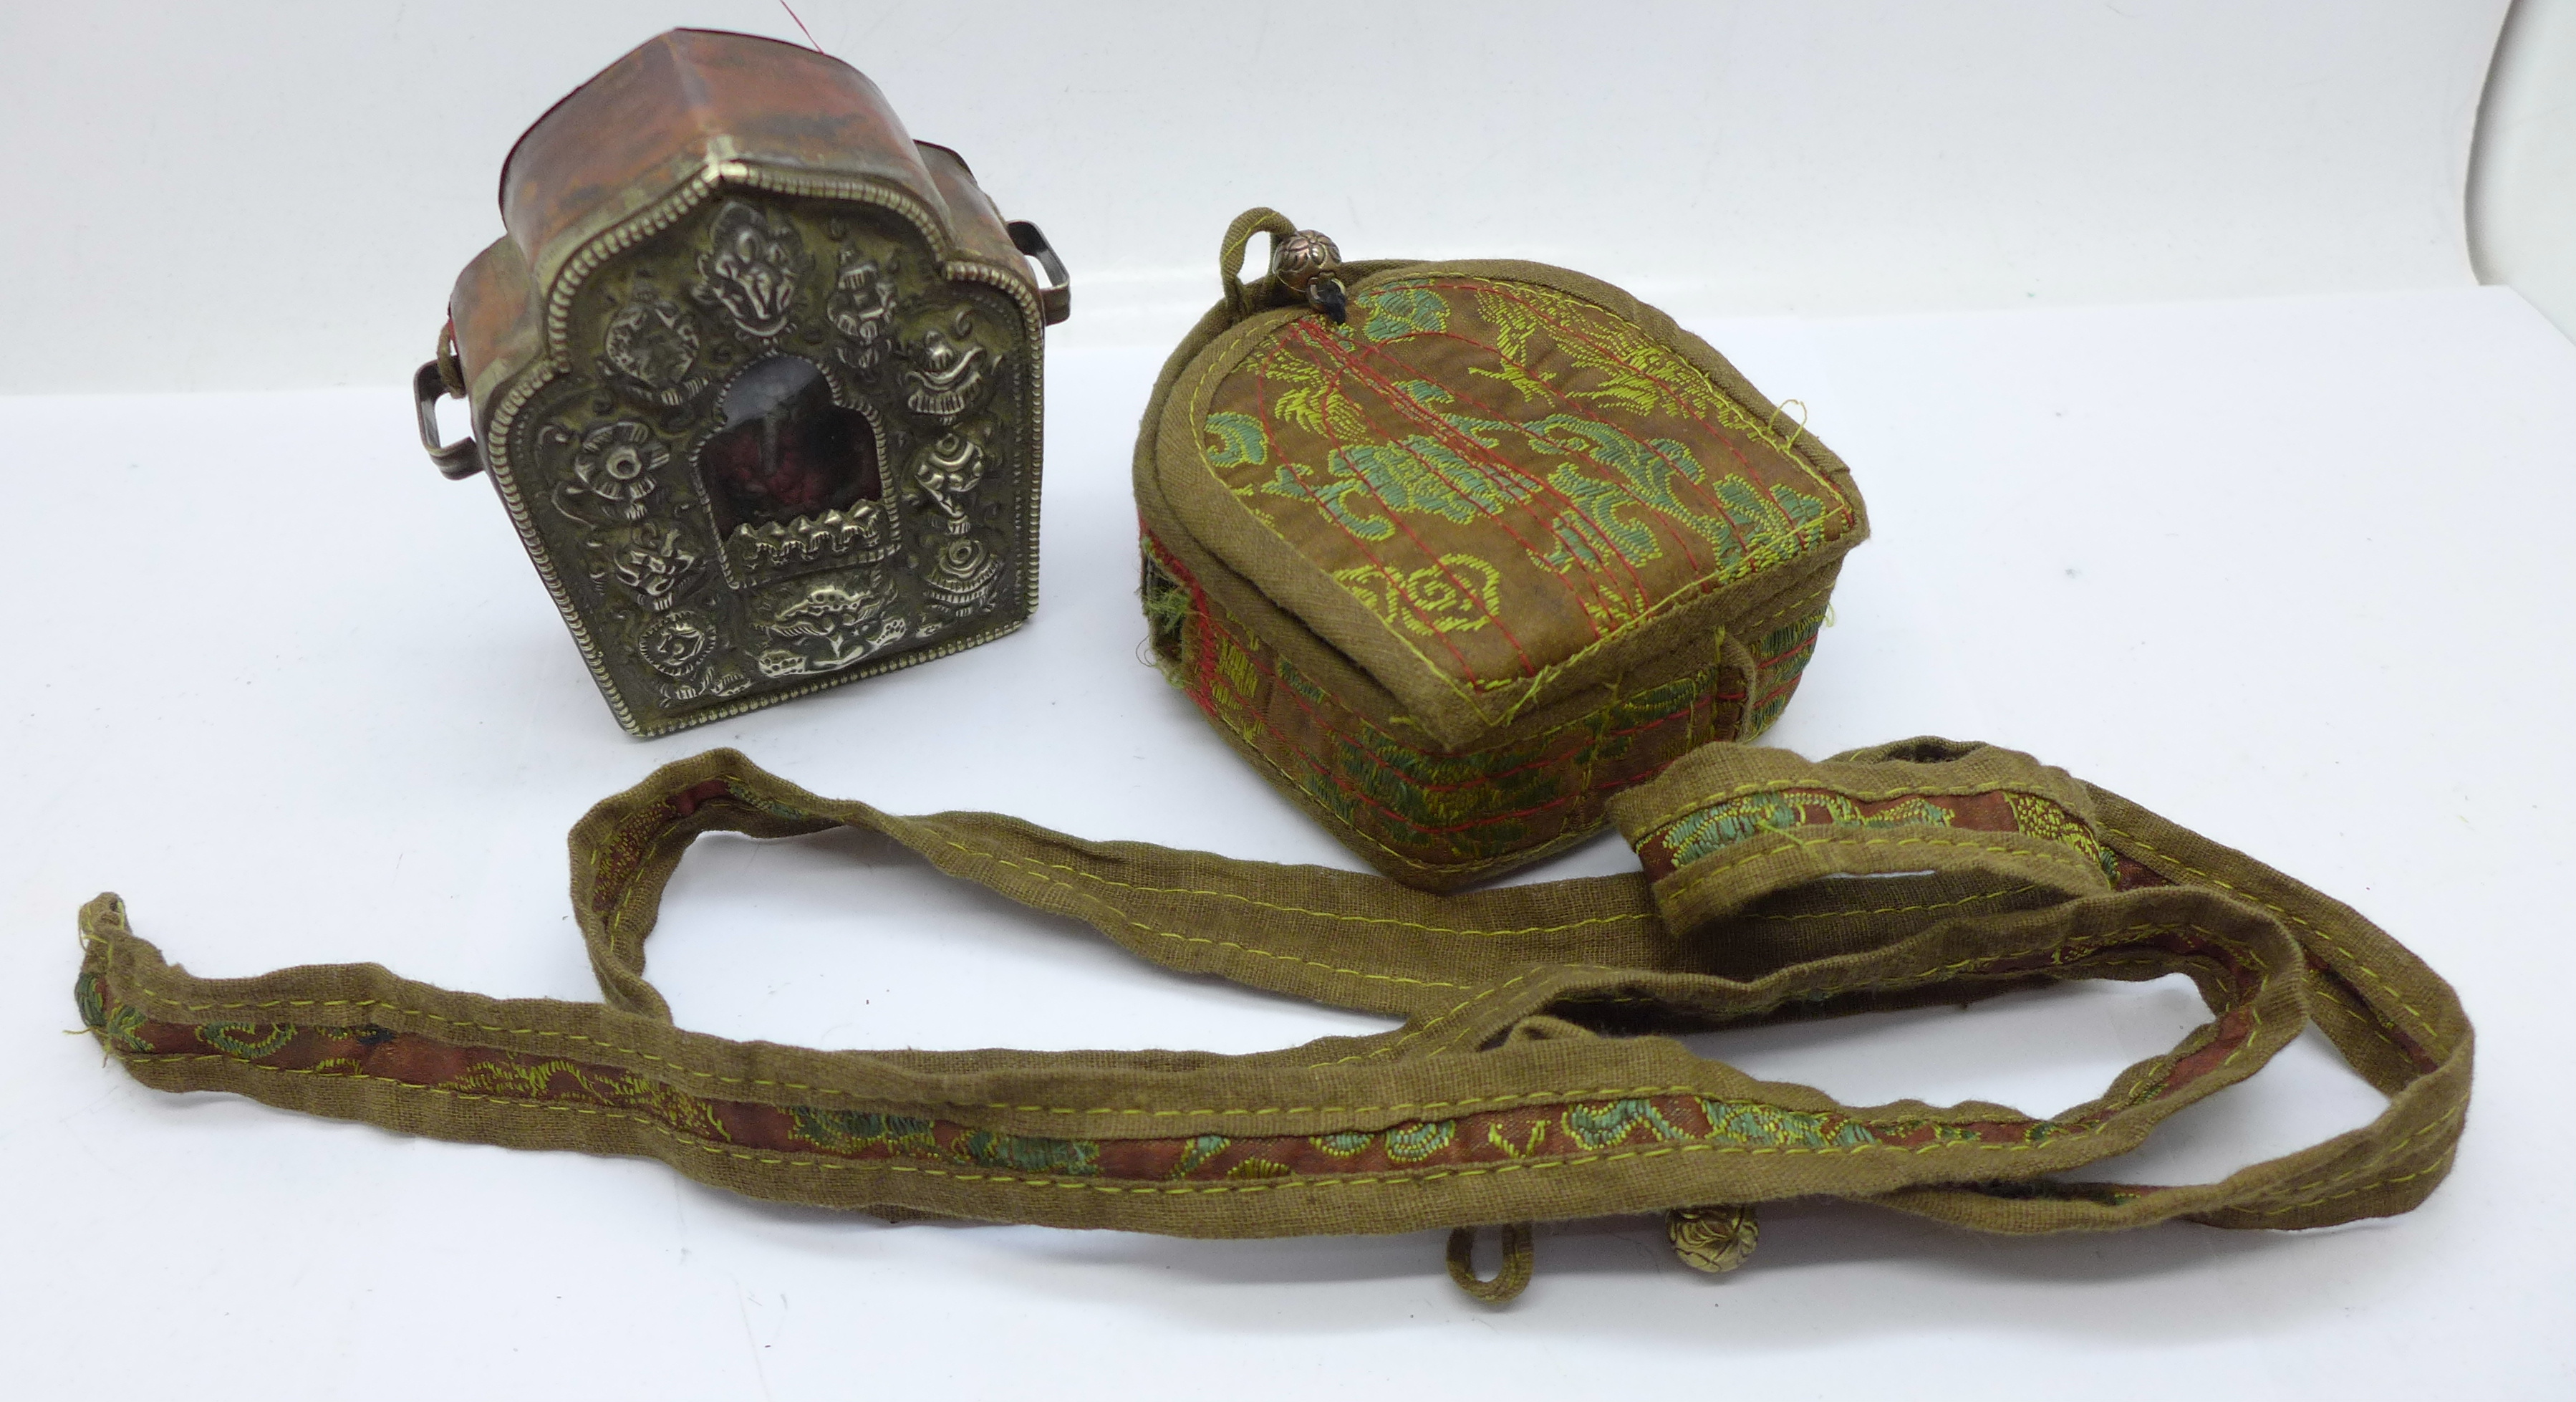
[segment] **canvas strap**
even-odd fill
[[[571,832],[573,904],[604,1001],[496,1000],[411,982],[372,964],[299,967],[245,980],[190,977],[135,934],[112,893],[84,907],[78,997],[86,1023],[137,1079],[165,1090],[228,1090],[294,1109],[455,1140],[658,1157],[694,1178],[762,1198],[908,1214],[1213,1236],[1389,1232],[1669,1211],[1686,1258],[1721,1269],[1751,1246],[1750,1205],[1792,1196],[1850,1197],[1997,1233],[2136,1227],[2181,1216],[2224,1227],[2313,1227],[2413,1208],[2448,1171],[2469,1097],[2472,1032],[2449,985],[2352,909],[2121,799],[2009,750],[1921,739],[1812,764],[1781,751],[1713,744],[1613,805],[1645,871],[1433,897],[1374,876],[1072,837],[991,813],[900,816],[807,793],[724,749],[680,761],[594,808]],[[699,833],[785,837],[844,826],[883,834],[948,874],[1089,927],[1153,963],[1405,1021],[1396,1030],[1243,1056],[1180,1052],[824,1051],[719,1038],[677,1028],[644,966],[662,887]],[[1847,1106],[1811,1088],[1757,1080],[1664,1034],[1967,998],[2068,979],[2148,980],[2176,972],[2194,980],[2211,1015],[2168,1052],[2131,1065],[2097,1099],[2044,1118],[1985,1103]],[[2313,1022],[2389,1101],[2375,1122],[2205,1184],[2157,1186],[2067,1176],[2139,1145],[2167,1115],[2247,1076]],[[1452,1274],[1495,1299],[1527,1280],[1527,1232],[1493,1280],[1478,1278],[1453,1239]]]

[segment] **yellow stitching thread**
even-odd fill
[[[1846,987],[1792,989],[1782,995],[1783,1002],[1818,993],[1842,995],[1914,987],[1980,964],[2014,955],[1984,953],[1930,969]],[[1339,1058],[1333,1062],[1312,1064],[1311,1069],[1382,1057],[1460,1013],[1469,1005],[1522,982],[1538,970],[1532,970],[1499,985],[1493,985],[1376,1050]],[[2106,933],[2113,937],[2145,933],[2165,934],[2188,930],[2244,958],[2258,970],[2258,978],[2265,967],[2244,943],[2193,923],[2140,922]],[[1613,974],[1653,973],[1657,971],[1617,969],[1605,966],[1557,964],[1545,968],[1598,968]],[[1463,1032],[1429,1054],[1435,1055],[1456,1049],[1470,1033]],[[2260,1016],[2256,1011],[2249,1037],[2259,1028]],[[2254,1000],[2250,998],[2235,1006],[2253,1007]],[[1641,1002],[1664,1000],[1626,999]]]
[[[1338,1058],[1332,1062],[1310,1064],[1310,1070],[1388,1055],[1404,1044],[1427,1033],[1434,1027],[1457,1015],[1472,1004],[1524,982],[1531,976],[1534,970],[1524,972],[1503,983],[1490,985],[1412,1030],[1404,1033],[1385,1045],[1371,1051]]]
[[[1638,825],[1650,837],[1658,830],[1705,807],[1757,792],[1803,789],[1823,790],[1861,802],[1903,797],[1965,797],[1997,792],[2019,793],[2052,803],[2089,828],[2093,824],[2077,812],[2073,800],[2040,791],[2040,784],[2029,780],[1998,781],[1967,787],[1944,786],[1931,782],[1897,789],[1863,792],[1836,784],[1811,774],[1745,782],[1730,790],[1695,797],[1663,815]]]
[[[1617,638],[1651,622],[1667,610],[1708,597],[1703,590],[1684,585],[1564,659],[1525,676],[1498,682],[1476,681],[1492,690],[1523,688],[1527,697],[1536,695],[1552,677],[1568,671]],[[1184,418],[1194,426],[1205,424],[1205,398],[1211,381],[1238,368],[1246,360],[1282,337],[1285,324],[1247,339],[1239,354],[1211,363],[1193,382],[1184,398]],[[1751,420],[1751,411],[1706,368],[1680,354],[1640,324],[1586,297],[1547,287],[1645,335],[1699,377],[1714,395]],[[1780,455],[1804,473],[1842,508],[1842,532],[1819,541],[1819,548],[1828,546],[1858,524],[1860,514],[1841,486],[1809,460],[1784,451]],[[1494,724],[1470,687],[1465,687],[1391,627],[1386,632],[1413,654],[1433,677],[1462,699],[1471,713]],[[1500,285],[1518,283],[1546,288],[1545,283],[1526,283],[1520,279],[1461,276],[1460,282],[1477,281]],[[1268,517],[1246,510],[1283,543],[1293,545]],[[1206,453],[1204,430],[1193,432],[1194,445],[1204,468]],[[1505,709],[1506,720],[1521,708],[1516,704]]]
[[[988,1182],[1153,1195],[1247,1193],[1299,1187],[1350,1185],[1423,1184],[1441,1179],[1475,1177],[1516,1171],[1654,1158],[1694,1152],[1762,1154],[1849,1154],[1876,1150],[1920,1155],[1958,1149],[2026,1153],[2072,1141],[2061,1139],[2045,1144],[2014,1144],[1935,1142],[1913,1147],[1868,1143],[1844,1146],[1742,1146],[1695,1143],[1559,1159],[1522,1160],[1488,1167],[1433,1170],[1417,1174],[1344,1177],[1307,1177],[1240,1183],[1170,1186],[992,1174],[965,1174],[914,1165],[771,1156],[732,1149],[683,1134],[656,1120],[609,1108],[509,1098],[423,1085],[360,1072],[324,1072],[317,1069],[273,1067],[217,1054],[155,1054],[126,1057],[129,1062],[216,1061],[253,1070],[326,1079],[377,1082],[406,1090],[518,1108],[578,1113],[627,1121],[651,1129],[684,1146],[745,1161],[777,1166],[863,1171],[919,1173],[964,1182]]]
[[[1801,838],[1789,833],[1777,834],[1791,845],[1752,852],[1712,865],[1693,863],[1686,869],[1691,876],[1660,898],[1666,904],[1682,899],[1686,894],[1721,873],[1761,860],[1831,846],[1894,846],[1929,845],[1955,847],[1994,854],[2056,861],[2053,854],[2021,848],[1929,837],[1887,838],[1831,837]]]
[[[1475,1178],[1543,1167],[1570,1167],[1681,1155],[1853,1155],[1879,1148],[1924,1155],[1944,1149],[1982,1149],[1986,1152],[2031,1152],[2051,1144],[1956,1144],[1941,1141],[1904,1150],[1894,1144],[1846,1144],[1842,1147],[1803,1147],[1799,1144],[1767,1144],[1763,1147],[1749,1147],[1745,1144],[1661,1144],[1653,1149],[1629,1149],[1616,1155],[1584,1155],[1566,1160],[1517,1160],[1497,1165],[1403,1175],[1367,1175],[1363,1178],[1296,1178],[1259,1183],[1210,1183],[1206,1186],[1147,1186],[1054,1178],[1015,1178],[997,1173],[949,1173],[939,1167],[817,1160],[779,1155],[758,1155],[692,1138],[653,1119],[597,1106],[571,1106],[551,1100],[511,1100],[500,1095],[485,1095],[356,1072],[322,1072],[291,1067],[269,1067],[220,1054],[151,1054],[147,1057],[129,1057],[129,1062],[220,1062],[281,1075],[310,1075],[328,1080],[372,1080],[396,1088],[535,1111],[565,1111],[636,1123],[690,1149],[775,1167],[821,1167],[853,1173],[921,1173],[932,1178],[952,1178],[960,1183],[1017,1183],[1028,1188],[1088,1188],[1096,1193],[1147,1193],[1151,1196],[1186,1196],[1190,1193],[1266,1193],[1277,1188],[1326,1188],[1330,1186],[1386,1186],[1390,1183],[1427,1183],[1444,1178]],[[2405,1183],[2445,1169],[2459,1147],[2453,1147],[2431,1165],[2349,1191],[2274,1209],[2236,1209],[2252,1216],[2282,1216]],[[2099,1125],[2075,1134],[2099,1134]],[[2245,1044],[2255,1040],[2250,1032]]]
[[[1586,725],[1610,708],[1610,702],[1553,726],[1524,735],[1512,743],[1526,743],[1551,737]],[[1776,623],[1780,615],[1798,613],[1817,600],[1829,596],[1834,585],[1828,584],[1792,602],[1761,622],[1742,626],[1745,633],[1761,631],[1767,624]],[[1235,638],[1248,639],[1259,645],[1269,645],[1220,602],[1209,596],[1211,605],[1217,610],[1225,612],[1230,623],[1215,623],[1211,620],[1212,625],[1228,632]],[[1401,747],[1416,753],[1433,754],[1453,757],[1459,752],[1441,751],[1403,743],[1346,705],[1342,708],[1376,734]],[[1755,658],[1754,675],[1748,678],[1748,686],[1758,686],[1760,674],[1766,670],[1760,664],[1761,659]],[[1351,738],[1351,733],[1317,722],[1330,733],[1345,739]],[[1144,539],[1153,541],[1166,551],[1172,548],[1148,531]],[[1193,586],[1191,592],[1195,595],[1208,595],[1203,586]],[[1723,628],[1720,637],[1726,636]],[[1462,753],[1475,753],[1471,750]]]
[[[1475,871],[1489,868],[1504,857],[1454,862],[1428,862],[1393,847],[1352,822],[1338,825],[1392,859],[1419,870],[1435,872]],[[1597,813],[1592,827],[1572,827],[1536,847],[1505,854],[1512,861],[1527,863],[1589,837],[1601,824]],[[1239,648],[1260,639],[1212,597],[1208,607],[1226,614],[1226,621],[1219,621],[1201,612],[1209,627],[1228,633],[1227,641]],[[1245,743],[1251,755],[1277,774],[1292,793],[1304,793],[1303,779],[1248,739]],[[1607,794],[1588,788],[1532,807],[1491,815],[1491,821],[1523,816],[1573,800],[1588,800],[1598,805]],[[1587,725],[1607,712],[1607,705],[1510,743],[1522,744],[1546,740],[1569,729]],[[1288,739],[1267,711],[1246,707],[1244,714],[1267,734],[1284,742]],[[1349,712],[1360,724],[1384,736],[1384,732],[1356,712]],[[1346,733],[1318,719],[1326,732],[1340,736]],[[1668,714],[1662,720],[1678,719],[1688,707]],[[1407,745],[1419,753],[1448,755],[1454,752],[1426,751]],[[1758,677],[1748,678],[1748,688],[1758,684]],[[1307,754],[1289,741],[1293,752]]]
[[[1388,925],[1430,933],[1478,936],[1510,936],[1557,933],[1589,926],[1655,920],[1660,918],[1651,910],[1587,918],[1557,925],[1507,928],[1444,927],[1388,917],[1376,917],[1273,903],[1227,891],[1192,888],[1166,888],[1119,881],[1063,863],[1032,862],[1037,866],[1065,872],[1102,884],[1148,894],[1201,896],[1235,901],[1260,908],[1313,917],[1354,923]],[[948,845],[1010,865],[1020,865],[1016,861],[950,840]]]
[[[1890,914],[1920,912],[1953,908],[1958,906],[1997,899],[2043,888],[2034,882],[1944,902],[1854,910],[1833,910],[1794,914],[1738,914],[1727,918],[1740,920],[1793,921],[1824,919],[1843,919]]]
[[[1782,1003],[1818,993],[1839,995],[1880,991],[1920,986],[1974,965],[2016,956],[2008,954],[1982,954],[1932,969],[1848,987],[1792,990],[1782,995]],[[2185,1055],[2196,1037],[2205,1044],[2206,1038],[2199,1035],[2215,1028],[2215,1019],[2239,1006],[2249,1012],[2249,1025],[2245,1041],[2207,1075],[2225,1069],[2258,1040],[2263,1020],[2257,994],[2214,1013],[2212,1021],[2198,1024],[2182,1044],[2149,1060],[2168,1070]],[[2194,924],[2165,924],[2142,922],[2109,933],[2115,936],[2124,936],[2143,932],[2166,933],[2189,930],[2243,958],[2256,970],[2258,979],[2265,977],[2266,964],[2254,958],[2250,948],[2243,943]],[[1460,1033],[1429,1054],[1436,1055],[1455,1050],[1474,1034],[1472,1028]],[[2124,959],[2106,962],[2155,964],[2161,962],[2147,956],[2132,956]],[[1620,998],[1607,1001],[1646,1003],[1666,1000],[1639,998]],[[1367,1055],[1376,1057],[1393,1048],[1389,1047]],[[2177,956],[2188,961],[2193,956]],[[1346,1057],[1344,1061],[1364,1058]],[[1428,1031],[1430,1024],[1426,1024],[1422,1031]]]
[[[1352,969],[1230,941],[1191,936],[1160,930],[1135,919],[1130,912],[1099,897],[1088,894],[1004,856],[964,844],[940,832],[940,840],[956,850],[987,859],[1063,889],[1114,914],[1132,928],[1169,940],[1226,948],[1257,956],[1301,965],[1362,980],[1441,988],[1462,989],[1471,985]],[[617,889],[617,893],[605,922],[614,936],[623,924],[626,905],[637,889],[631,878]],[[657,851],[673,827],[667,824],[642,840]],[[842,826],[854,826],[848,820],[817,813],[812,818]]]
[[[2306,1185],[2307,1192],[2330,1188],[2385,1168],[2407,1148],[2425,1136],[2448,1129],[2465,1114],[2466,1105],[2461,1103],[2377,1153],[2371,1161],[2332,1177]],[[2303,1198],[2287,1207],[2265,1211],[2255,1215],[2279,1215],[2355,1193],[2344,1193],[2322,1198]],[[2353,1192],[2365,1192],[2394,1180],[2383,1180]],[[2445,1154],[2456,1152],[2455,1143]],[[2294,1187],[2275,1191],[2300,1191]]]
[[[458,1019],[380,999],[277,999],[258,1002],[190,1003],[135,979],[128,982],[131,991],[168,1008],[191,1013],[325,1007],[376,1008],[453,1027],[502,1035],[551,1038],[590,1044],[601,1051],[660,1064],[676,1073],[727,1084],[750,1085],[839,1097],[868,1103],[921,1104],[1026,1112],[1184,1117],[1319,1113],[1361,1113],[1446,1108],[1457,1105],[1640,1094],[1701,1093],[1694,1087],[1546,1091],[1449,1101],[1354,1107],[1335,1106],[1168,1110],[1150,1108],[1074,1107],[903,1097],[772,1079],[738,1077],[690,1068],[662,1056],[581,1034],[541,1028],[513,1028]],[[1481,1000],[1527,981],[1530,971],[1488,987],[1379,1049],[1309,1066],[1314,1069],[1384,1056]],[[1981,955],[1915,974],[1841,991],[1861,992],[1919,983],[2001,955]],[[2242,954],[2243,945],[2198,926],[2142,922],[2111,933],[2118,935],[2188,929]]]
[[[1204,396],[1211,381],[1222,371],[1229,374],[1279,335],[1280,327],[1246,339],[1240,354],[1214,361],[1194,381],[1184,399],[1184,419],[1193,425],[1193,446],[1204,470],[1220,489],[1229,490],[1206,461]],[[1478,704],[1472,689],[1443,670],[1407,638],[1390,626],[1383,631],[1417,659],[1434,679],[1460,699],[1471,713],[1490,724],[1492,720]],[[1297,548],[1268,518],[1247,508],[1240,508],[1291,549]]]
[[[1457,862],[1429,862],[1393,847],[1380,838],[1352,823],[1337,823],[1339,827],[1365,841],[1388,858],[1418,870],[1441,873],[1483,870],[1506,858],[1522,864],[1535,861],[1589,837],[1601,825],[1597,814],[1593,827],[1571,828],[1535,847],[1507,854],[1503,857]],[[1256,745],[1245,742],[1250,755],[1278,775],[1292,794],[1303,794],[1303,780]],[[1603,713],[1598,709],[1513,743],[1541,740],[1584,724]],[[1258,638],[1228,611],[1228,623],[1208,618],[1208,625],[1246,639]],[[1248,718],[1270,735],[1286,740],[1276,723],[1264,711],[1247,709]],[[1829,594],[1833,586],[1829,584],[1784,607],[1779,613],[1791,613]],[[1751,689],[1758,688],[1764,670],[1757,659],[1754,674],[1748,681],[1747,715],[1749,714]],[[1587,791],[1572,796],[1599,802],[1608,796]],[[1495,817],[1522,816],[1537,809],[1528,809]],[[1208,607],[1224,612],[1224,606],[1210,598]],[[1351,713],[1364,725],[1370,724],[1366,717]],[[1764,626],[1758,623],[1747,628],[1750,632]],[[1202,609],[1200,617],[1207,618],[1207,611]],[[1194,591],[1204,596],[1204,588]]]
[[[2268,1217],[2311,1209],[2324,1203],[2360,1195],[2447,1170],[2456,1153],[2455,1145],[2429,1166],[2411,1173],[2380,1180],[2346,1192],[2298,1203],[2287,1207],[2266,1210],[2240,1209],[2254,1216]]]
[[[1328,1105],[1248,1108],[1165,1109],[1148,1107],[1074,1107],[1006,1102],[985,1102],[858,1092],[791,1081],[739,1077],[693,1069],[648,1052],[617,1046],[582,1034],[530,1028],[511,1029],[451,1019],[424,1010],[401,1007],[379,1000],[277,1000],[261,1003],[188,1004],[138,983],[133,990],[167,1006],[191,1012],[325,1006],[380,1007],[390,1012],[425,1018],[452,1026],[508,1035],[529,1035],[587,1042],[604,1051],[661,1063],[673,1072],[727,1084],[750,1085],[833,1096],[877,1104],[924,1105],[1034,1113],[1166,1117],[1208,1117],[1390,1113],[1536,1101],[1709,1093],[1700,1086],[1601,1087],[1460,1098],[1456,1100],[1345,1107]],[[161,1053],[149,1059],[195,1059],[238,1060],[228,1056],[180,1057]],[[76,1035],[93,1029],[66,1029]]]
[[[757,1154],[723,1147],[684,1134],[659,1121],[603,1107],[509,1098],[422,1085],[364,1072],[323,1072],[316,1068],[281,1068],[215,1054],[147,1054],[124,1057],[127,1062],[214,1061],[260,1071],[382,1083],[402,1089],[520,1108],[570,1112],[617,1119],[644,1126],[681,1145],[743,1161],[777,1166],[869,1171],[914,1172],[966,1182],[990,1182],[1111,1192],[1168,1195],[1263,1191],[1275,1187],[1425,1183],[1449,1177],[1467,1178],[1530,1168],[1565,1167],[1653,1158],[1691,1152],[1748,1153],[1854,1153],[1883,1148],[1923,1154],[1954,1148],[1994,1151],[2031,1151],[2048,1145],[1932,1142],[1909,1150],[1882,1144],[1813,1147],[1690,1144],[1559,1159],[1521,1161],[1500,1166],[1349,1178],[1299,1178],[1269,1183],[1172,1187],[1098,1183],[1089,1181],[958,1173],[913,1165],[856,1163]],[[2213,1071],[2230,1066],[2260,1039],[2262,1017],[2258,1000],[2250,999],[2248,1036]],[[2419,1176],[2420,1172],[2335,1196],[2351,1196]],[[2077,1134],[2098,1135],[2110,1119],[2135,1106],[2112,1110],[2103,1123]],[[2141,924],[2120,932],[2173,928]],[[2221,936],[2209,936],[2233,949],[2242,948]],[[2173,1053],[2155,1059],[2170,1069]],[[2300,1209],[2294,1206],[2263,1215],[2275,1215]]]
[[[1068,883],[1033,870],[1010,858],[978,849],[942,835],[941,840],[956,850],[984,858],[1071,893],[1075,898],[1093,903],[1125,921],[1132,928],[1164,938],[1185,943],[1211,945],[1263,957],[1298,964],[1361,979],[1411,985],[1458,989],[1472,986],[1437,980],[1416,978],[1345,968],[1293,955],[1283,954],[1231,941],[1183,935],[1158,929],[1134,919],[1131,913],[1101,897],[1085,893]]]
[[[2282,906],[2246,891],[2225,880],[2191,865],[2153,845],[2142,837],[2105,824],[2104,830],[2136,844],[2139,848],[2172,864],[2178,868],[2278,914],[2316,935],[2345,959],[2353,968],[2379,985],[2396,1005],[2415,1019],[2418,1028],[2428,1040],[2442,1040],[2444,1035],[2434,1028],[2429,1018],[2404,1000],[2403,996],[2364,961],[2335,937],[2309,920]]]

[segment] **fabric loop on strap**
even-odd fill
[[[1275,244],[1297,232],[1294,223],[1276,211],[1257,206],[1236,217],[1225,233],[1220,250],[1220,273],[1225,305],[1233,309],[1238,318],[1259,310],[1255,299],[1249,296],[1240,276],[1248,243],[1255,233],[1268,233]]]
[[[1501,1260],[1493,1277],[1478,1278],[1471,1259],[1477,1230],[1468,1226],[1454,1229],[1448,1239],[1444,1256],[1451,1280],[1468,1295],[1490,1304],[1505,1304],[1523,1293],[1534,1274],[1533,1232],[1529,1223],[1508,1224],[1500,1227]]]

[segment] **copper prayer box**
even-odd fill
[[[1018,628],[1036,602],[1043,328],[1068,314],[1064,270],[1033,225],[1005,222],[955,152],[914,142],[866,76],[818,52],[751,36],[677,30],[642,45],[560,102],[520,139],[501,175],[504,237],[479,255],[456,282],[438,355],[414,380],[425,443],[448,476],[487,471],[616,717],[635,735],[657,734],[976,645]],[[433,408],[442,392],[469,399],[475,438],[442,446]]]

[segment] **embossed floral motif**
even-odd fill
[[[718,629],[703,615],[688,608],[669,608],[652,617],[637,637],[636,648],[643,661],[664,679],[656,688],[664,705],[675,705],[694,700],[735,696],[752,685],[739,668],[727,662]]]
[[[826,317],[844,339],[836,353],[843,362],[863,374],[883,364],[894,346],[895,291],[883,268],[853,250],[843,251],[834,290],[826,302]]]
[[[644,629],[637,648],[642,658],[655,670],[676,680],[691,678],[712,658],[718,644],[717,633],[704,617],[692,610],[676,610],[663,613]]]
[[[582,506],[591,506],[611,520],[635,522],[646,514],[645,499],[657,489],[657,475],[669,460],[668,452],[645,424],[621,419],[594,427],[581,436],[572,462],[573,481],[562,484],[556,504],[575,520],[586,519]]]
[[[608,558],[608,575],[633,593],[651,609],[658,611],[672,607],[680,588],[698,564],[700,556],[686,548],[678,528],[643,526]]]
[[[656,291],[650,282],[640,277],[633,284],[626,304],[611,318],[605,330],[599,368],[603,377],[654,404],[673,407],[695,396],[710,382],[707,376],[694,373],[699,353],[699,337],[685,310]]]
[[[992,354],[971,339],[973,328],[969,310],[961,306],[946,328],[934,326],[924,333],[919,346],[909,353],[914,363],[902,372],[907,407],[918,413],[945,418],[960,414],[982,398],[992,366]]]
[[[734,200],[721,209],[713,224],[710,247],[696,259],[700,280],[693,294],[702,302],[721,306],[749,336],[765,339],[784,333],[792,319],[797,288],[811,264],[797,231],[785,218]]]

